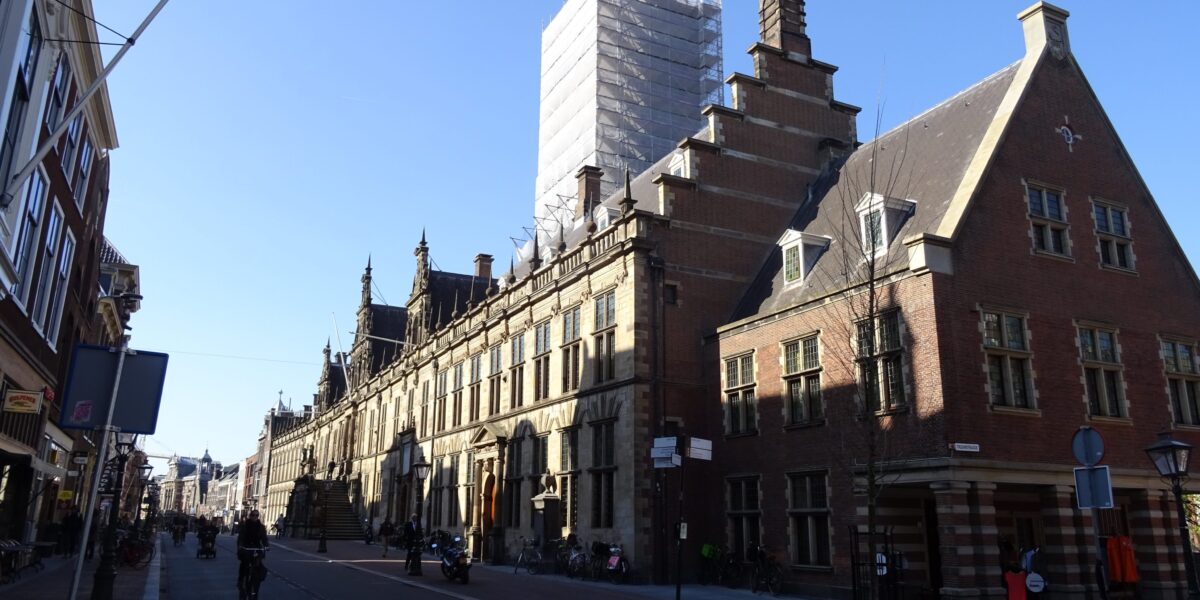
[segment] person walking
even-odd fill
[[[421,575],[421,560],[422,542],[423,534],[420,527],[418,514],[413,513],[409,521],[405,523],[404,534],[404,541],[407,551],[405,564],[405,568],[409,575]]]
[[[394,531],[394,527],[390,520],[386,518],[385,519],[379,528],[379,537],[382,541],[383,549],[382,557],[386,559]]]
[[[77,505],[63,520],[63,536],[66,547],[63,552],[69,556],[73,556],[78,550],[79,537],[83,524],[83,520]]]

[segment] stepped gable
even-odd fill
[[[862,274],[857,265],[849,266],[842,258],[863,260],[855,239],[858,229],[855,207],[872,191],[888,198],[916,202],[912,214],[892,236],[887,255],[879,259],[881,275],[908,268],[904,239],[917,235],[937,232],[963,179],[969,176],[968,170],[1014,80],[1021,63],[1016,62],[857,149],[843,161],[826,170],[812,186],[809,199],[802,204],[787,229],[833,239],[827,251],[815,263],[810,274],[801,281],[784,286],[782,251],[773,251],[732,317],[734,321],[800,304],[847,287],[846,273]],[[875,186],[870,184],[874,168]]]

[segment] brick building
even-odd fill
[[[1196,342],[1200,335],[1200,283],[1070,50],[1065,11],[1041,2],[1021,13],[1026,56],[828,166],[808,188],[808,200],[787,220],[775,247],[729,322],[709,342],[719,356],[709,417],[725,427],[714,448],[723,480],[725,537],[736,552],[761,542],[787,564],[792,587],[810,594],[844,595],[853,587],[855,551],[872,558],[884,542],[892,544],[891,569],[901,566],[900,583],[944,596],[1001,596],[1001,564],[1030,549],[1053,597],[1095,597],[1093,535],[1131,541],[1141,583],[1117,585],[1116,593],[1179,599],[1185,580],[1173,498],[1143,451],[1163,429],[1192,444],[1200,443]],[[1104,464],[1111,468],[1116,507],[1096,513],[1076,509],[1071,438],[1082,425],[1098,430],[1107,444]],[[785,25],[784,51],[808,54],[801,21]],[[869,518],[890,535],[869,546],[863,534]],[[805,126],[802,120],[779,120],[776,128]],[[879,582],[872,563],[865,578]]]
[[[103,304],[97,293],[101,256],[106,244],[102,234],[108,195],[109,151],[118,145],[107,88],[101,85],[12,198],[0,199],[0,392],[25,392],[41,397],[41,402],[28,412],[10,403],[0,414],[0,538],[34,539],[43,534],[43,525],[57,521],[67,510],[54,499],[83,491],[82,479],[68,474],[70,451],[94,454],[95,439],[62,431],[57,424],[71,350],[80,341],[98,342],[110,335],[107,325],[122,333],[124,321],[137,302]],[[0,122],[5,124],[0,151],[0,180],[7,184],[32,159],[38,146],[61,124],[103,68],[89,0],[62,3],[28,0],[0,4]],[[85,500],[75,495],[69,502]],[[96,317],[104,310],[105,321]]]

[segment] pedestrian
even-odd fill
[[[332,460],[328,463],[326,479],[333,479],[333,474],[336,468],[336,462]]]
[[[79,535],[82,529],[83,523],[78,506],[74,506],[69,514],[63,519],[63,533],[66,546],[65,553],[72,556],[78,550]]]
[[[418,514],[414,512],[411,516],[410,521],[405,524],[404,533],[404,540],[407,550],[405,566],[407,572],[411,575],[421,575],[421,562],[422,542],[423,534],[420,527]]]
[[[385,559],[394,534],[394,527],[390,520],[386,518],[385,519],[379,528],[379,538],[381,539],[383,547],[383,551],[382,555]]]

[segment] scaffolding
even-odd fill
[[[574,206],[564,206],[560,198],[577,195],[576,171],[585,164],[603,168],[602,198],[616,191],[627,167],[634,177],[674,150],[679,141],[703,128],[700,110],[706,104],[723,104],[721,13],[722,0],[568,0],[542,33],[539,147],[535,215],[559,223],[572,223]]]

